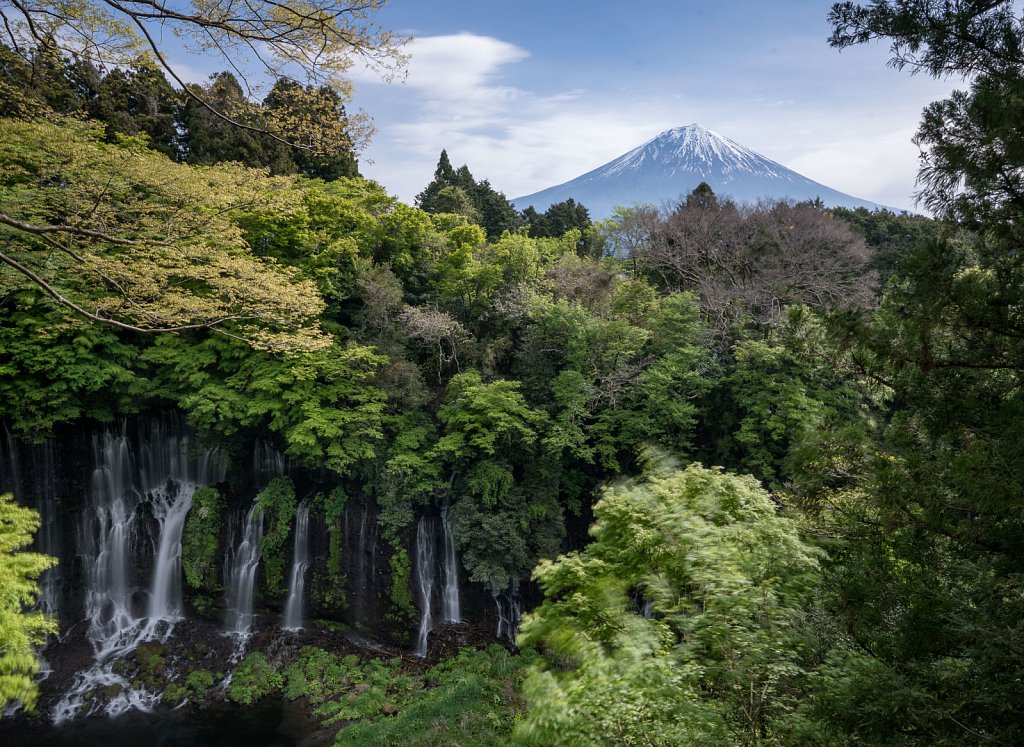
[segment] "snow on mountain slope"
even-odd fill
[[[828,206],[879,208],[883,206],[845,194],[809,179],[721,135],[696,124],[670,129],[620,157],[573,180],[511,201],[520,209],[532,205],[539,211],[571,197],[588,208],[594,220],[608,217],[616,206],[649,203],[659,206],[685,196],[702,181],[707,182],[718,195],[730,197],[739,202],[753,202],[763,198],[802,200],[819,198]]]

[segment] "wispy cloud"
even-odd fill
[[[489,100],[498,95],[515,95],[515,90],[497,85],[494,80],[503,66],[522,61],[530,55],[527,51],[513,44],[491,37],[467,33],[413,39],[409,50],[411,55],[406,86],[420,90],[429,100],[437,102],[463,101],[477,99]]]
[[[626,147],[650,135],[650,122],[626,112],[605,112],[582,88],[541,95],[504,83],[503,68],[528,59],[529,52],[497,38],[465,33],[422,38],[413,41],[407,82],[401,91],[392,89],[392,97],[401,101],[401,116],[392,111],[367,156],[375,161],[365,171],[407,200],[428,182],[440,150],[446,147],[454,163],[468,163],[476,176],[488,178],[511,197],[577,175],[581,163],[596,166],[608,158],[609,147]]]
[[[813,179],[856,196],[903,208],[910,206],[918,150],[909,142],[922,105],[942,92],[926,87],[915,100],[902,91],[877,95],[877,111],[864,111],[778,94],[740,96],[733,102],[726,96],[713,101],[683,85],[667,95],[649,91],[591,91],[580,89],[541,93],[511,84],[518,65],[531,57],[526,49],[490,36],[464,33],[415,39],[406,85],[394,87],[369,86],[373,101],[362,104],[377,115],[380,132],[366,155],[375,162],[363,171],[407,201],[430,181],[439,151],[446,147],[454,164],[467,163],[478,178],[485,177],[511,198],[569,180],[618,156],[668,128],[697,121]]]

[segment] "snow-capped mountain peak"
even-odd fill
[[[656,165],[675,171],[685,168],[706,173],[710,176],[716,172],[779,175],[785,171],[784,167],[717,133],[695,124],[666,131],[602,168],[603,173],[609,175]]]
[[[882,207],[873,203],[844,194],[813,181],[716,132],[695,123],[667,130],[616,159],[571,181],[512,201],[521,209],[532,204],[538,211],[571,197],[588,208],[595,219],[607,217],[615,206],[646,202],[660,205],[686,195],[702,181],[707,182],[716,193],[742,202],[768,198],[801,200],[819,198],[828,205]]]

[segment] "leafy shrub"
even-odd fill
[[[482,651],[465,649],[455,657],[432,668],[424,677],[425,687],[418,689],[394,715],[386,714],[372,720],[364,720],[346,727],[336,736],[336,747],[364,747],[392,745],[458,745],[462,747],[488,747],[508,741],[517,714],[523,709],[518,690],[527,664],[533,657],[532,652],[514,656],[498,645]]]
[[[187,695],[185,687],[176,682],[170,682],[164,690],[162,697],[163,702],[170,704],[176,704],[185,699]]]
[[[283,686],[284,678],[268,661],[262,653],[252,652],[233,670],[231,683],[228,692],[229,697],[232,701],[245,705],[250,705],[265,696],[274,692]]]
[[[196,670],[189,673],[185,681],[184,685],[188,692],[189,696],[195,699],[200,699],[204,697],[208,689],[213,686],[215,679],[213,674],[206,670]]]
[[[182,539],[182,564],[186,582],[191,589],[213,591],[217,588],[217,575],[215,571],[222,513],[224,502],[218,491],[212,487],[203,487],[196,490],[192,498],[192,505],[187,517]]]
[[[279,591],[284,578],[285,550],[296,510],[296,499],[294,487],[290,479],[284,477],[274,478],[256,499],[264,512],[266,527],[262,540],[262,560],[264,577],[267,589],[273,594]]]
[[[397,712],[412,693],[423,685],[420,681],[402,671],[400,658],[385,661],[374,659],[362,664],[358,656],[349,655],[342,658],[317,648],[304,648],[298,660],[286,669],[285,696],[291,698],[307,696],[318,714],[326,718],[326,725],[340,721],[362,719]]]
[[[162,698],[165,704],[176,704],[187,699],[195,701],[204,700],[208,689],[214,684],[215,679],[212,673],[206,670],[196,670],[189,673],[183,682],[179,683],[175,682],[170,682],[164,690]]]

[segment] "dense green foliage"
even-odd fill
[[[182,565],[186,582],[192,589],[213,592],[218,586],[216,567],[218,556],[218,542],[221,530],[224,501],[215,487],[204,487],[196,490],[192,497],[192,504],[187,516],[182,538]]]
[[[42,572],[56,564],[56,559],[26,550],[39,524],[39,515],[34,511],[15,504],[10,494],[0,494],[0,711],[13,701],[19,701],[28,709],[33,709],[37,695],[34,676],[39,670],[39,662],[35,654],[34,646],[42,642],[46,634],[56,630],[56,625],[41,612],[29,612],[39,596],[38,578]]]
[[[782,743],[780,723],[791,710],[808,658],[802,626],[818,581],[820,553],[800,539],[798,523],[779,515],[771,496],[752,479],[692,465],[681,471],[657,458],[644,481],[609,487],[594,507],[593,541],[584,551],[539,564],[534,573],[547,599],[525,622],[520,642],[541,645],[552,667],[532,673],[525,686],[530,710],[517,732],[523,743],[559,745],[658,745]]]
[[[400,659],[383,660],[373,659],[363,662],[355,654],[340,658],[319,649],[305,649],[299,660],[288,668],[285,695],[290,698],[306,695],[326,724],[374,718],[384,715],[393,715],[419,685],[416,679],[402,670]]]
[[[577,231],[579,235],[578,248],[581,253],[591,252],[594,246],[594,234],[588,208],[570,198],[564,201],[550,205],[543,213],[539,213],[530,205],[522,211],[521,216],[527,227],[528,235],[535,238],[559,238],[572,231]]]
[[[527,619],[520,642],[539,649],[519,659],[502,651],[466,652],[424,674],[395,661],[365,661],[308,648],[283,674],[257,652],[236,668],[228,694],[242,704],[276,692],[307,698],[324,720],[342,724],[339,744],[494,744],[513,737],[523,744],[1012,744],[1022,742],[1023,485],[1024,355],[1020,102],[1024,99],[1024,27],[1010,2],[837,3],[830,15],[837,47],[888,38],[896,66],[967,77],[965,89],[927,108],[918,138],[923,150],[921,198],[939,219],[777,202],[746,209],[702,186],[670,210],[623,209],[597,227],[575,202],[519,216],[502,195],[442,154],[434,179],[409,208],[360,178],[347,158],[314,162],[185,105],[146,67],[96,73],[43,47],[21,62],[2,49],[4,101],[0,123],[0,203],[6,254],[111,326],[88,324],[9,261],[0,275],[0,417],[19,436],[40,437],[60,425],[175,405],[203,435],[238,455],[256,438],[271,440],[307,475],[328,533],[328,555],[314,585],[322,610],[347,608],[345,514],[354,500],[376,517],[388,559],[377,566],[389,624],[408,629],[416,614],[408,541],[418,516],[445,507],[468,579],[495,594],[515,590],[532,574],[545,599]],[[7,562],[30,564],[4,580],[3,671],[15,684],[0,695],[31,700],[29,645],[42,631],[40,617],[22,615],[45,560],[11,551]],[[215,490],[197,490],[182,542],[186,581],[195,592],[213,593],[225,505]],[[339,99],[283,81],[261,105],[245,102],[236,80],[220,74],[201,90],[254,121],[303,105],[343,121]],[[293,484],[280,478],[258,496],[265,513],[263,594],[280,595],[296,498]],[[50,223],[67,219],[86,227],[65,247],[48,244]],[[199,699],[213,682],[195,673],[167,697]],[[18,513],[12,550],[23,547],[34,523]],[[226,158],[271,168],[279,177],[219,163]],[[129,327],[187,326],[157,338]],[[52,112],[85,112],[101,125],[64,120]],[[516,693],[527,661],[526,715]],[[164,663],[155,653],[139,671]]]
[[[523,674],[532,657],[528,655],[513,656],[500,647],[493,646],[485,650],[462,650],[454,657],[427,670],[411,671],[403,668],[401,660],[362,660],[356,655],[339,656],[317,648],[304,648],[299,658],[286,669],[283,693],[289,700],[305,696],[326,724],[352,721],[338,732],[335,745],[377,745],[381,747],[397,745],[492,745],[505,743],[511,734],[513,723],[523,704],[517,695]]]
[[[442,151],[433,180],[416,198],[416,205],[430,214],[452,214],[461,215],[482,226],[490,240],[497,240],[503,232],[516,229],[520,223],[520,216],[503,193],[496,191],[486,179],[477,182],[466,165],[453,169],[446,151]]]
[[[280,593],[282,583],[284,579],[285,551],[295,517],[297,504],[294,487],[290,479],[286,477],[274,478],[257,496],[256,502],[263,512],[264,529],[261,544],[261,554],[265,588],[272,594]]]
[[[230,699],[235,702],[244,705],[250,705],[266,696],[277,692],[284,685],[284,678],[261,652],[252,652],[233,670],[230,685],[227,692]]]
[[[518,696],[524,672],[531,658],[529,654],[511,655],[504,649],[493,646],[483,651],[464,649],[451,659],[432,668],[421,677],[421,687],[412,693],[393,717],[357,722],[340,731],[334,743],[339,747],[387,747],[412,744],[439,747],[456,744],[472,747],[488,747],[505,743],[509,738],[516,718],[520,715],[523,705]]]
[[[754,471],[765,480],[781,480],[789,451],[833,412],[839,420],[857,408],[837,405],[820,351],[804,343],[817,323],[809,313],[786,318],[783,333],[711,329],[702,314],[699,288],[664,287],[656,271],[628,275],[619,260],[580,255],[578,231],[556,238],[505,233],[493,243],[463,216],[427,213],[399,204],[370,182],[343,179],[330,183],[281,177],[255,183],[260,199],[219,212],[244,247],[324,300],[317,349],[278,353],[199,328],[186,334],[145,337],[64,321],[50,300],[28,286],[6,296],[2,325],[12,354],[0,380],[12,393],[2,413],[15,431],[31,436],[82,417],[101,419],[170,403],[179,406],[202,435],[235,450],[259,432],[280,444],[293,464],[329,470],[323,507],[331,544],[323,599],[344,607],[341,519],[348,496],[365,496],[377,505],[382,537],[392,549],[388,564],[394,620],[407,622],[415,615],[404,539],[423,505],[450,503],[449,516],[469,578],[499,592],[518,585],[541,558],[557,555],[569,524],[586,513],[600,482],[633,469],[645,444],[654,441],[683,458],[704,458]],[[264,545],[266,593],[280,593],[292,508],[283,506],[280,520],[270,517]],[[195,588],[215,527],[201,530],[193,517],[188,542],[189,583]],[[91,153],[150,163],[156,154],[92,141]],[[777,361],[778,389],[758,387],[757,376],[768,360]],[[793,396],[782,411],[757,399],[788,387]]]
[[[874,251],[871,268],[883,282],[896,275],[902,275],[903,262],[915,249],[936,239],[939,233],[940,223],[924,216],[907,213],[897,214],[884,210],[869,211],[864,208],[850,209],[837,207],[831,210],[832,214],[848,223],[861,234]]]
[[[202,702],[215,681],[214,675],[206,670],[192,670],[180,684],[175,682],[168,683],[164,690],[162,697],[164,702],[175,704],[187,699],[196,702]]]
[[[134,138],[112,145],[103,142],[101,129],[91,124],[0,119],[0,238],[0,286],[8,305],[18,308],[27,302],[22,291],[42,292],[68,314],[131,332],[165,331],[186,332],[210,327],[269,349],[316,350],[328,344],[317,328],[323,305],[310,281],[301,279],[296,271],[254,256],[239,226],[228,216],[238,204],[264,205],[278,193],[273,179],[231,164],[201,170],[175,165]]]

